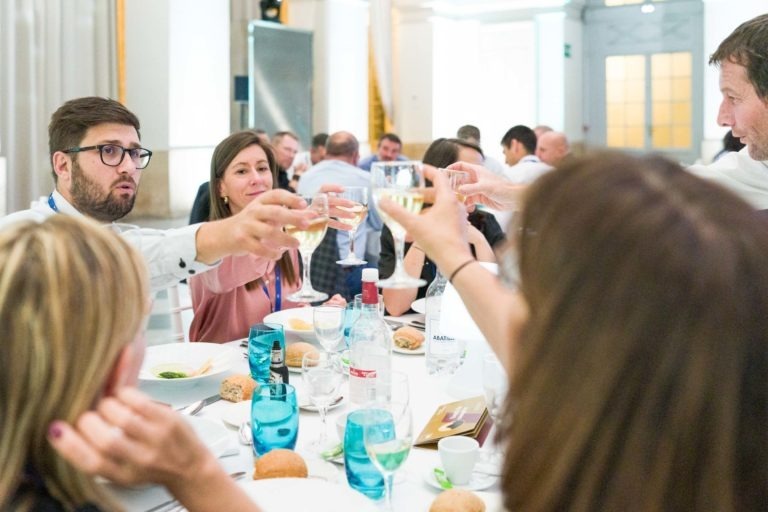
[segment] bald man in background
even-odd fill
[[[553,167],[557,167],[570,153],[570,148],[569,143],[564,133],[553,131],[543,133],[538,139],[536,147],[536,156],[543,162]]]

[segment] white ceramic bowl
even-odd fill
[[[275,323],[283,325],[286,339],[287,342],[294,341],[298,339],[317,345],[313,327],[313,307],[299,307],[297,308],[287,309],[272,313],[264,317],[263,323]],[[308,325],[309,329],[296,329],[290,322],[295,319],[301,320]]]
[[[232,368],[240,356],[238,351],[231,347],[225,345],[210,343],[197,342],[193,343],[173,343],[148,347],[145,356],[139,375],[139,379],[145,382],[160,383],[171,386],[189,385],[207,379],[218,377]],[[186,378],[168,379],[157,376],[160,371],[171,370],[191,371],[199,368],[211,358],[212,366],[210,370],[201,375]]]

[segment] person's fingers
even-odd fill
[[[343,231],[351,231],[352,227],[349,225],[334,219],[330,219],[328,225],[329,228],[332,228]]]
[[[425,178],[425,179],[432,180],[434,179],[434,175],[439,172],[437,167],[427,164],[423,164],[422,167],[422,171]]]
[[[466,162],[459,161],[449,165],[447,169],[463,171],[469,173],[470,182],[478,181],[478,178],[476,170],[479,166],[475,164],[470,164]]]
[[[66,423],[61,421],[55,421],[49,426],[47,438],[52,447],[67,461],[75,467],[84,472],[91,475],[100,475],[112,479],[116,479],[119,472],[119,466],[114,462],[102,456],[100,452],[85,440],[76,430]]]
[[[298,210],[304,209],[307,207],[307,203],[302,197],[282,189],[273,189],[258,196],[252,203],[263,204],[281,205],[291,209]]]
[[[329,184],[325,184],[320,187],[319,191],[323,193],[332,193],[330,192],[340,193],[344,191],[344,185],[334,184],[327,183]],[[330,201],[330,196],[329,199]]]

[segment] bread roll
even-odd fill
[[[289,327],[294,330],[305,331],[309,331],[313,329],[313,324],[310,323],[300,318],[292,318],[288,320]]]
[[[469,491],[461,489],[450,489],[443,492],[434,499],[429,509],[429,512],[485,512],[486,508],[485,503],[476,495]]]
[[[286,359],[285,363],[287,366],[301,368],[302,364],[302,360],[305,354],[312,353],[316,355],[319,355],[318,349],[311,344],[306,342],[296,342],[287,346],[286,351]]]
[[[399,347],[410,350],[416,350],[423,344],[425,337],[423,333],[413,327],[407,326],[403,326],[394,331],[393,336],[394,343]]]
[[[219,393],[221,397],[226,400],[233,402],[238,402],[251,399],[254,391],[258,385],[254,379],[249,375],[237,374],[228,377],[221,382]]]
[[[285,478],[289,477],[300,478],[306,478],[308,474],[307,466],[303,458],[298,454],[291,450],[285,449],[275,449],[260,457],[255,463],[255,468],[253,476],[254,480],[274,478]]]

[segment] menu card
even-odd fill
[[[492,422],[487,421],[488,415],[484,397],[478,396],[463,400],[440,405],[414,443],[414,446],[419,446],[436,449],[437,443],[441,438],[449,436],[462,435],[475,438],[482,446],[491,428]]]

